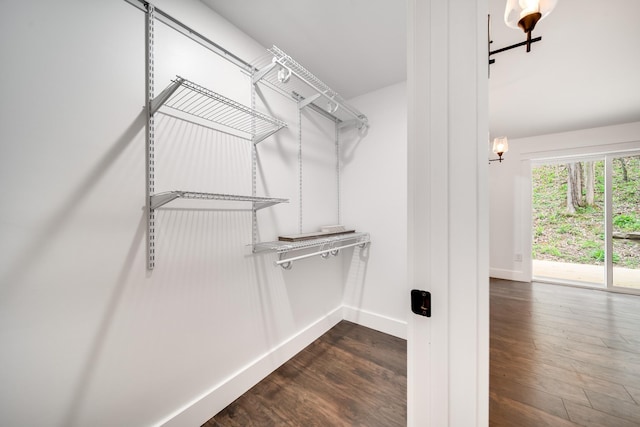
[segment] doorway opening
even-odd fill
[[[534,280],[640,293],[640,153],[626,154],[611,154],[595,157],[546,160],[532,164],[532,271]]]

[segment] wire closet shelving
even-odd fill
[[[148,249],[148,268],[153,269],[155,262],[155,210],[177,199],[208,200],[243,202],[249,202],[254,215],[256,211],[280,203],[288,203],[288,199],[266,197],[177,190],[158,193],[154,193],[155,164],[153,151],[154,134],[152,117],[158,113],[165,114],[186,121],[250,141],[255,145],[287,126],[285,122],[266,115],[197,84],[182,77],[178,76],[158,95],[149,101],[148,112],[150,120],[147,145],[148,169]]]
[[[273,263],[285,269],[291,269],[294,261],[303,259],[318,255],[326,259],[330,255],[337,256],[340,250],[356,246],[363,248],[367,246],[370,242],[370,237],[369,233],[361,232],[355,232],[293,242],[285,241],[277,241],[257,243],[252,247],[255,253],[271,251],[277,253],[279,259]],[[314,252],[308,253],[293,257],[283,257],[290,252],[310,249],[317,248],[320,250]]]
[[[285,122],[261,113],[199,85],[180,76],[176,76],[175,80],[157,96],[151,102],[150,114],[159,112],[222,132],[231,134],[250,141],[256,144],[283,128],[287,126]],[[287,203],[288,199],[200,192],[176,190],[154,194],[150,194],[150,209],[154,210],[174,200],[181,198],[186,199],[252,202],[254,211],[281,203]]]
[[[162,107],[161,112],[219,131],[225,132],[258,143],[283,128],[287,126],[285,122],[261,113],[177,75],[173,82],[152,101],[152,115]]]
[[[237,66],[251,78],[252,92],[252,107],[255,107],[256,86],[260,83],[285,95],[296,102],[300,111],[308,107],[335,122],[336,152],[339,157],[339,129],[354,126],[361,130],[368,128],[368,120],[366,116],[345,101],[342,97],[282,50],[275,46],[267,50],[267,54],[259,61],[249,63],[156,7],[146,0],[124,0],[146,13],[145,33],[146,45],[145,65],[146,69],[146,108],[147,114],[146,137],[147,269],[152,270],[155,264],[155,210],[177,199],[219,200],[251,203],[253,214],[253,237],[252,248],[254,253],[269,251],[277,252],[280,259],[275,263],[289,270],[294,261],[317,255],[326,258],[330,255],[337,255],[339,250],[355,246],[366,247],[370,242],[369,233],[353,233],[298,242],[266,242],[258,243],[256,211],[280,203],[285,203],[289,200],[256,196],[256,148],[259,143],[288,125],[284,122],[250,108],[179,76],[158,95],[154,97],[154,28],[156,19]],[[157,113],[163,114],[248,140],[252,142],[252,173],[253,187],[251,196],[177,190],[155,193],[155,117]],[[302,255],[284,258],[290,251],[302,251]],[[340,199],[338,195],[338,222],[340,219]],[[338,191],[339,195],[339,160],[338,156]],[[320,251],[308,252],[318,247]]]
[[[338,134],[338,128],[354,126],[361,130],[368,128],[368,117],[347,102],[341,96],[281,49],[274,45],[267,50],[267,54],[255,62],[252,77],[252,83],[256,85],[260,83],[296,101],[299,109],[309,108],[332,120],[336,126],[336,153],[339,153]],[[253,252],[257,253],[266,251],[277,252],[279,260],[274,263],[286,269],[291,268],[294,261],[318,255],[326,259],[330,255],[337,255],[339,250],[355,246],[359,246],[363,248],[370,243],[370,237],[368,233],[352,233],[347,234],[295,242],[296,243],[278,241],[253,244]],[[288,253],[296,251],[303,251],[311,248],[318,248],[318,251],[291,257],[285,257]],[[339,166],[335,169],[338,175],[337,179],[339,187]],[[340,210],[338,206],[338,219]]]
[[[237,202],[253,202],[253,209],[258,210],[280,203],[287,203],[288,199],[275,198],[252,196],[233,195],[229,194],[210,193],[194,192],[178,190],[174,190],[155,194],[151,196],[151,209],[156,209],[170,202],[179,198],[187,199],[204,200],[234,201]]]
[[[260,82],[282,93],[291,97],[303,107],[308,106],[319,112],[332,118],[342,126],[355,125],[359,128],[368,127],[368,120],[366,116],[354,107],[348,104],[341,95],[332,89],[290,56],[275,45],[268,49],[268,54],[255,64],[256,70],[252,79],[254,84]]]

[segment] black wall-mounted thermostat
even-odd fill
[[[415,289],[411,291],[411,308],[413,313],[427,317],[431,317],[431,297],[430,292]]]

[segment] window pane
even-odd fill
[[[604,160],[598,161],[543,165],[534,168],[532,176],[533,236],[533,275],[537,278],[549,278],[575,283],[605,286],[604,279]]]
[[[613,262],[613,286],[640,288],[640,156],[613,158],[612,181]]]

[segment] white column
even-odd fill
[[[408,425],[417,427],[470,426],[488,426],[488,362],[489,358],[488,243],[487,139],[488,135],[487,76],[487,0],[409,0],[408,39],[408,252],[408,275],[410,286],[432,292],[432,318],[410,315],[408,337]]]

